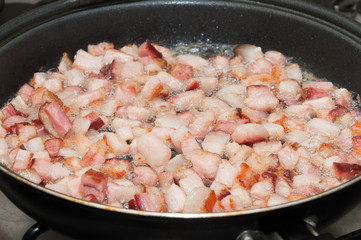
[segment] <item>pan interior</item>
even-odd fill
[[[361,58],[361,46],[360,41],[347,34],[337,27],[316,18],[299,13],[257,3],[243,2],[225,2],[221,1],[205,2],[154,2],[148,1],[144,2],[112,5],[95,8],[86,9],[69,13],[47,22],[21,34],[0,48],[0,67],[1,77],[0,100],[3,104],[18,90],[21,85],[29,80],[34,72],[47,70],[56,67],[64,51],[72,55],[80,48],[86,49],[87,45],[107,41],[112,42],[118,47],[131,43],[139,44],[147,40],[162,45],[168,46],[181,44],[200,43],[232,44],[243,43],[248,43],[262,46],[263,50],[277,50],[292,58],[308,71],[314,73],[316,77],[324,78],[356,92],[361,92],[361,86],[358,82],[361,75],[361,69],[358,65]],[[5,171],[2,166],[0,170]],[[98,207],[101,205],[93,204]]]

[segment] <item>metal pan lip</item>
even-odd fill
[[[130,209],[126,209],[102,204],[90,202],[63,194],[32,182],[24,178],[1,164],[0,165],[0,171],[10,176],[20,182],[39,191],[50,195],[57,198],[72,202],[81,205],[94,208],[101,210],[119,213],[119,214],[136,215],[147,217],[186,219],[217,218],[232,217],[270,212],[282,209],[289,208],[308,203],[315,200],[326,197],[351,186],[361,180],[361,175],[358,176],[342,184],[331,189],[306,198],[268,207],[250,209],[238,211],[217,213],[185,213],[151,212],[142,211]],[[141,1],[137,3],[124,3],[127,4],[136,4],[140,6],[144,4],[173,4],[177,5],[198,4],[206,3],[211,4],[216,4],[216,6],[221,7],[224,2],[219,0],[213,1],[181,1]],[[266,6],[277,9],[284,9],[281,7],[273,6],[266,3],[253,2],[245,0],[239,0],[238,2],[234,1],[227,1],[227,5],[240,4],[248,4],[253,5],[257,4],[260,6]],[[318,19],[317,17],[298,12],[294,10],[290,10],[286,13],[292,14],[294,13],[301,17],[309,19],[313,18]],[[319,18],[320,22],[329,26],[333,26],[333,23],[328,23]],[[348,32],[339,28],[338,30],[342,32]],[[43,8],[40,8],[35,11],[39,11]],[[361,41],[359,38],[357,38],[360,43]]]
[[[87,201],[70,196],[45,187],[30,181],[24,178],[1,164],[0,165],[0,170],[10,176],[22,183],[30,187],[58,198],[72,202],[77,204],[94,208],[101,210],[133,215],[137,215],[147,217],[153,217],[185,219],[219,218],[230,217],[263,213],[274,211],[282,209],[295,207],[299,205],[305,204],[318,199],[326,197],[351,186],[361,180],[361,174],[348,181],[328,190],[302,199],[268,207],[257,208],[230,212],[210,213],[181,213],[159,212],[150,212],[123,208],[97,203]]]

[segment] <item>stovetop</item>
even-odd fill
[[[27,230],[37,222],[35,221],[20,210],[6,198],[4,194],[0,190],[0,240],[16,240],[21,239]],[[346,215],[333,224],[323,229],[317,229],[321,233],[331,233],[334,237],[338,237],[359,229],[361,229],[361,202],[356,206]],[[39,0],[5,0],[5,7],[3,11],[0,15],[0,26],[5,20],[9,20],[14,14],[16,15],[31,8],[31,4],[36,4]],[[38,237],[37,240],[75,240],[54,231],[47,231]],[[321,3],[329,0],[313,0],[316,2]],[[359,16],[354,17],[356,20],[361,21]],[[342,207],[342,203],[340,203],[340,207]]]

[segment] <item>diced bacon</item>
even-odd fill
[[[171,212],[181,212],[183,211],[186,198],[186,194],[182,191],[182,189],[175,184],[172,184],[168,189],[166,193],[165,192],[165,197],[166,203],[168,207],[168,211]]]
[[[68,71],[64,74],[65,78],[64,82],[65,86],[84,86],[85,84],[85,74],[80,70],[75,68]]]
[[[214,127],[214,130],[217,131],[221,131],[225,133],[232,134],[236,128],[237,126],[238,125],[234,122],[221,120],[218,120]]]
[[[44,145],[43,141],[40,137],[36,137],[24,143],[24,145],[25,149],[29,151],[34,153],[35,152],[44,151]],[[1,152],[0,154],[1,156]]]
[[[53,138],[45,141],[44,145],[46,150],[49,153],[50,157],[54,157],[58,156],[62,143],[62,140],[57,138]]]
[[[57,133],[61,138],[65,136],[67,132],[69,132],[72,127],[72,123],[64,112],[62,108],[57,102],[53,102],[44,108],[45,113],[46,113],[50,120],[52,125]]]
[[[93,45],[89,44],[88,47],[88,53],[89,53],[95,56],[100,56],[105,54],[108,49],[114,49],[114,45],[115,44],[106,42],[102,42],[96,45]]]
[[[284,128],[281,126],[277,124],[269,123],[267,123],[263,125],[266,129],[270,136],[270,139],[275,140],[279,140],[283,139],[284,135],[285,135]]]
[[[137,194],[141,193],[139,189],[140,189],[139,186],[135,186],[131,181],[125,179],[121,179],[116,182],[108,182],[107,186],[108,192],[107,199],[108,197],[108,202],[113,202],[118,201],[122,203],[125,203],[131,201],[134,197],[135,194]]]
[[[280,163],[283,168],[290,170],[294,169],[297,164],[298,160],[300,159],[300,155],[299,152],[295,151],[290,145],[287,145],[281,150],[277,152],[279,160]]]
[[[315,109],[315,111],[318,111],[322,109],[326,109],[326,110],[330,111],[335,108],[335,105],[332,100],[331,97],[324,97],[315,99],[309,100],[307,100],[303,102],[304,105],[308,105],[312,106],[313,109]]]
[[[241,56],[245,62],[246,63],[250,63],[254,61],[259,58],[261,58],[264,56],[261,48],[254,45],[246,44],[241,44],[237,46],[236,46],[233,51],[235,56]]]
[[[271,195],[273,192],[274,194],[274,187],[271,181],[265,180],[254,184],[252,187],[250,192],[252,196],[253,197],[257,199],[265,199]]]
[[[129,61],[133,61],[134,59],[134,57],[118,50],[114,49],[107,49],[104,55],[104,64],[107,65],[112,63],[115,58],[116,58],[122,63],[128,62]]]
[[[138,48],[138,54],[140,57],[144,57],[149,56],[153,58],[162,58],[162,54],[155,48],[154,47],[150,42],[146,41]]]
[[[101,172],[96,171],[92,169],[90,169],[82,175],[79,190],[82,196],[95,202],[100,202],[100,203],[104,201],[106,197],[107,185],[108,180],[105,174]]]
[[[230,60],[230,71],[233,76],[237,79],[242,79],[247,74],[247,70],[245,66],[242,61],[242,57],[238,56],[236,56]]]
[[[192,192],[188,194],[184,205],[184,209],[183,212],[190,212],[195,213],[199,212],[200,213],[205,211],[206,210],[205,207],[206,202],[209,197],[211,190],[208,188],[202,186],[192,190]]]
[[[300,82],[302,81],[303,77],[302,72],[298,64],[291,64],[287,66],[286,65],[285,69],[287,73],[289,79],[294,79]]]
[[[100,169],[104,163],[105,161],[105,157],[101,154],[97,152],[97,148],[95,147],[93,147],[85,154],[81,160],[81,163],[83,167],[88,167],[90,166],[95,169]]]
[[[157,168],[165,166],[169,161],[171,157],[171,150],[167,147],[168,146],[164,143],[158,138],[152,134],[147,134],[137,139],[137,149],[140,154],[142,154],[146,160],[149,165],[153,168],[157,169]]]
[[[170,71],[170,74],[176,78],[184,81],[193,77],[194,75],[193,67],[188,65],[180,64],[174,64],[176,65],[172,65],[172,67]]]
[[[42,181],[40,177],[34,169],[24,169],[26,170],[22,170],[18,171],[18,174],[28,180],[37,184],[40,184],[41,182]]]
[[[94,56],[88,53],[83,50],[78,50],[76,54],[74,63],[73,64],[73,68],[77,68],[87,73],[91,73],[91,72],[95,73],[99,73],[101,68],[103,67],[103,57],[101,56]]]
[[[156,75],[159,79],[163,87],[164,88],[168,88],[172,90],[173,91],[178,92],[184,90],[185,86],[185,85],[182,81],[163,71],[161,71]]]
[[[7,104],[2,110],[1,108],[2,113],[8,118],[12,116],[17,115],[17,111],[14,107],[13,105],[9,104]]]
[[[108,132],[104,134],[103,138],[106,144],[109,148],[109,151],[113,153],[118,157],[122,156],[128,153],[129,151],[129,147],[127,143],[123,140],[119,139],[117,135],[116,134],[111,132]]]
[[[88,91],[93,91],[98,89],[102,87],[105,89],[106,93],[109,93],[111,89],[111,84],[110,80],[101,79],[95,78],[88,78],[86,82],[86,87]]]
[[[140,194],[135,194],[134,196],[134,200],[131,200],[129,203],[130,208],[138,210],[147,211],[157,211],[157,210],[150,197],[147,193],[142,193]]]
[[[135,99],[136,95],[136,90],[134,86],[123,83],[120,83],[117,87],[116,89],[115,98],[119,100],[122,104],[127,105],[129,105],[133,103]]]
[[[160,80],[159,80],[158,76],[154,75],[156,76],[149,76],[140,94],[144,99],[152,101],[154,98],[158,96],[163,89],[163,87]]]
[[[19,141],[22,143],[26,142],[31,139],[35,137],[37,137],[37,132],[36,127],[29,125],[21,124],[17,124],[16,127],[16,132],[19,138]]]
[[[67,53],[64,52],[62,56],[62,58],[58,66],[59,71],[60,73],[64,73],[68,71],[72,68],[72,62],[69,57]]]
[[[14,160],[14,163],[12,167],[14,171],[22,170],[27,169],[31,166],[31,160],[33,156],[33,154],[32,152],[20,149],[18,149],[16,156]]]
[[[215,90],[217,86],[218,82],[218,79],[214,77],[195,77],[190,79],[190,80],[195,81],[200,83],[200,88],[207,94],[208,94]]]
[[[199,144],[188,130],[188,129],[184,127],[181,127],[177,129],[171,134],[171,139],[174,146],[177,152],[182,153],[183,153],[186,158],[190,159],[193,154],[194,149],[200,149],[200,148]]]
[[[189,123],[190,122],[185,119],[181,117],[179,116],[181,115],[168,114],[166,115],[164,115],[157,118],[155,122],[155,125],[159,127],[172,128],[176,129],[183,126],[186,127],[187,127]]]
[[[272,63],[273,66],[285,66],[287,63],[287,58],[280,52],[272,50],[265,52],[265,58]]]
[[[244,101],[247,106],[253,109],[263,111],[270,111],[274,109],[278,104],[279,102],[278,100],[273,94],[267,86],[259,85],[252,85],[247,87],[247,97]]]
[[[291,105],[286,108],[285,111],[287,115],[292,116],[298,116],[298,117],[306,120],[310,120],[311,118],[315,117],[315,113],[314,109],[312,109],[310,105],[298,105],[294,104],[296,105]]]
[[[113,79],[118,80],[131,80],[135,78],[144,74],[144,70],[143,65],[139,62],[130,61],[124,62],[117,58],[115,58],[112,63],[111,66],[111,71]]]
[[[282,178],[278,180],[275,185],[275,193],[286,198],[291,194],[292,189],[290,185],[283,179]]]
[[[31,83],[31,87],[32,86],[35,88],[43,87],[44,84],[47,77],[47,74],[43,72],[37,72],[39,73],[34,73]]]
[[[268,200],[267,199],[267,204],[268,206],[272,206],[281,204],[289,202],[290,200],[277,194],[271,194]]]
[[[235,211],[243,209],[243,205],[241,199],[236,195],[228,195],[221,200],[219,204],[222,210],[227,212],[231,211]]]
[[[251,123],[246,123],[248,124],[243,124],[238,126],[234,131],[232,135],[232,139],[238,143],[240,144],[247,143],[252,143],[260,141],[266,140],[269,138],[269,134],[264,126],[259,124]]]
[[[268,59],[262,58],[258,58],[258,59],[254,61],[250,64],[249,63],[248,71],[252,73],[252,74],[269,73],[272,71],[272,63],[267,60]]]
[[[82,108],[86,107],[90,104],[94,102],[99,100],[103,100],[106,96],[106,92],[104,87],[97,89],[97,90],[86,92],[82,94],[75,96],[73,100],[72,106],[76,108]]]
[[[98,116],[100,115],[96,114],[93,110],[92,112],[88,114],[85,116],[83,117],[90,120],[90,124],[89,129],[99,130],[103,125],[104,127],[104,123],[103,120]]]
[[[129,161],[125,159],[121,159],[113,158],[114,159],[109,159],[105,161],[104,165],[102,166],[100,170],[105,173],[114,178],[119,179],[126,175],[126,174],[132,170],[132,166]]]
[[[2,123],[2,127],[6,129],[8,131],[9,131],[11,127],[15,126],[16,124],[25,122],[27,120],[24,117],[16,115],[9,117]]]
[[[201,105],[201,101],[205,98],[205,93],[201,90],[194,90],[192,91],[188,91],[174,96],[169,99],[168,102],[172,104],[176,110],[177,111],[183,111],[188,110],[192,108],[197,108]]]
[[[289,105],[291,104],[295,104],[299,99],[301,97],[302,91],[302,90],[298,82],[294,80],[285,80],[280,83],[278,87],[278,91],[277,96],[279,100]]]
[[[333,168],[335,176],[340,180],[349,179],[351,179],[361,173],[361,165],[357,164],[350,163],[346,163],[334,162],[333,164]]]
[[[134,167],[134,177],[133,182],[138,185],[141,184],[145,186],[156,186],[158,181],[158,178],[155,172],[149,167],[139,166],[141,167]]]
[[[334,137],[338,135],[340,131],[340,128],[334,124],[322,119],[318,118],[314,118],[308,122],[307,123],[305,127],[307,130],[307,131],[311,133],[315,133],[316,132],[325,136],[332,137]]]
[[[263,141],[261,142],[260,142],[253,144],[253,148],[255,152],[259,155],[266,156],[277,152],[282,149],[282,143],[279,141],[271,141],[267,142]]]
[[[209,65],[209,62],[201,57],[200,56],[190,55],[179,55],[177,56],[176,57],[176,62],[182,64],[192,66],[194,70],[198,70],[205,66]]]
[[[71,131],[70,132],[70,136],[73,136],[86,135],[87,131],[88,132],[90,124],[91,124],[90,120],[82,117],[77,116],[73,121],[73,126]]]
[[[224,153],[226,146],[230,139],[230,136],[231,135],[220,132],[211,132],[206,135],[204,140],[201,145],[202,145],[202,148],[206,151],[216,153],[222,156]]]
[[[212,126],[215,119],[215,115],[214,115],[213,111],[207,111],[205,112],[200,112],[195,115],[195,118],[193,122],[189,124],[188,128],[189,128],[190,133],[198,140],[203,140],[205,136],[208,132],[211,126]]]
[[[145,122],[149,120],[151,116],[151,113],[149,109],[148,108],[132,106],[128,106],[127,109],[127,117],[132,120],[137,120],[143,122]]]
[[[292,187],[295,188],[307,187],[316,188],[319,184],[321,180],[320,176],[313,174],[302,174],[300,175],[294,176],[293,179]]]
[[[31,99],[32,92],[34,91],[34,88],[28,84],[26,82],[20,89],[18,93],[18,94],[26,103],[30,103]]]
[[[221,163],[221,157],[217,154],[209,152],[204,151],[200,149],[195,149],[192,156],[191,160],[193,164],[193,167],[196,172],[202,176],[212,179],[217,176],[216,175],[218,170],[218,168]]]
[[[216,181],[228,187],[231,187],[233,184],[238,174],[238,169],[230,164],[228,161],[223,160],[221,164],[219,166],[215,180]]]
[[[351,93],[346,89],[344,88],[334,89],[334,96],[336,105],[344,107],[347,109],[350,109],[351,105]]]
[[[42,151],[34,154],[33,157],[34,159],[31,167],[36,170],[36,171],[40,177],[44,180],[49,180],[50,178],[51,164],[49,155],[47,151]]]
[[[188,195],[192,193],[194,189],[195,189],[199,187],[204,187],[203,182],[201,178],[198,174],[194,173],[195,174],[191,174],[179,180],[179,185],[186,194]]]

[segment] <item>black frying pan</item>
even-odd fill
[[[105,41],[114,42],[118,47],[130,43],[141,43],[147,40],[160,44],[171,45],[182,43],[207,42],[228,44],[249,43],[262,46],[264,50],[274,49],[294,58],[305,69],[356,92],[361,92],[360,78],[361,74],[361,29],[359,25],[326,9],[302,2],[276,0],[252,1],[147,1],[134,2],[74,0],[56,2],[35,10],[0,27],[0,102],[4,102],[15,93],[21,85],[29,80],[34,72],[56,67],[63,50],[73,55],[77,49],[84,48],[90,43]],[[234,239],[244,229],[259,229],[267,232],[279,229],[291,229],[298,225],[306,217],[317,216],[324,225],[335,220],[354,206],[361,198],[361,176],[354,179],[334,189],[309,198],[273,207],[228,213],[194,214],[150,213],[109,207],[72,198],[41,187],[18,176],[5,167],[0,166],[0,188],[20,209],[39,222],[53,229],[74,237],[86,239],[140,238],[153,239]]]

